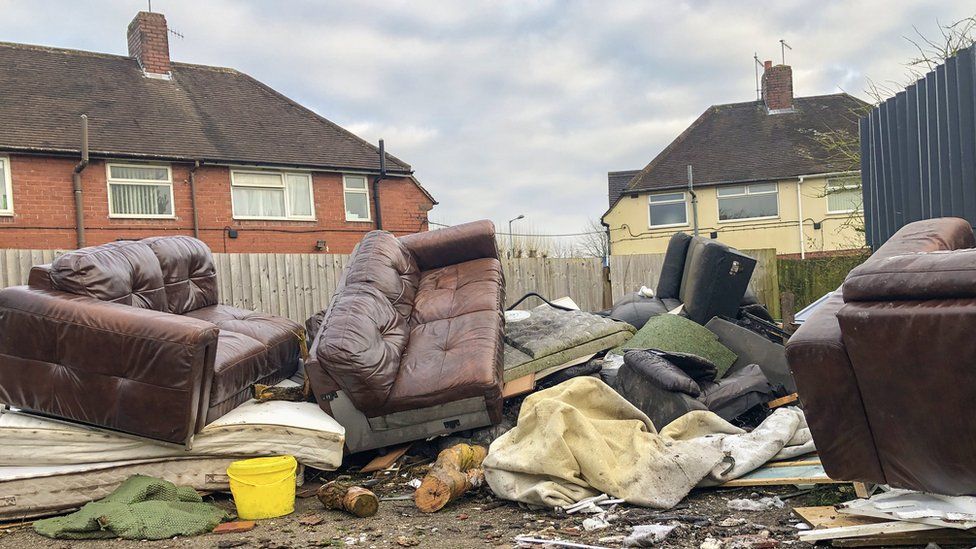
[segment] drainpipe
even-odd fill
[[[88,166],[89,162],[88,129],[88,116],[82,113],[81,118],[81,161],[74,168],[72,178],[75,208],[77,243],[77,248],[83,248],[86,244],[84,223],[83,200],[81,180],[81,172]]]
[[[694,190],[693,185],[693,170],[692,165],[688,164],[687,167],[687,171],[688,187],[691,198],[692,209],[693,213],[693,236],[699,236],[698,215],[698,204],[697,195]]]
[[[196,197],[195,174],[196,170],[200,167],[201,163],[198,159],[189,171],[189,182],[191,194],[191,202],[192,220],[193,236],[198,239],[200,238],[197,206]]]
[[[386,178],[386,170],[385,151],[384,140],[380,138],[379,143],[380,167],[380,173],[373,181],[373,197],[376,214],[376,230],[382,230],[382,223],[379,192],[379,182]]]
[[[798,213],[798,232],[799,244],[801,259],[805,259],[805,241],[803,231],[803,212],[802,207],[801,186],[806,176],[801,175],[798,180],[796,188],[797,205]]]

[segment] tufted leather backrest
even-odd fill
[[[393,234],[382,231],[374,231],[367,234],[353,252],[332,302],[326,312],[316,354],[320,363],[336,380],[360,410],[387,400],[398,374],[401,356],[406,346],[409,332],[409,323],[419,282],[419,272],[415,258]]]
[[[218,293],[215,268],[211,252],[207,245],[198,239],[186,236],[149,237],[142,240],[153,251],[160,265],[167,298],[168,312],[175,314],[181,314],[218,303]]]
[[[159,262],[150,247],[144,243],[136,241],[121,241],[81,249],[66,253],[52,261],[50,272],[51,285],[54,289],[136,307],[161,311],[167,311],[167,299]]]

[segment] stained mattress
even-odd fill
[[[293,456],[302,464],[324,470],[335,470],[341,463],[345,432],[343,427],[319,408],[315,403],[274,401],[260,404],[252,399],[210,424],[194,437],[193,446],[188,452],[181,447],[165,445],[74,424],[70,424],[14,412],[0,413],[0,467],[95,464],[109,462],[141,461],[193,457],[251,457],[288,454]]]
[[[176,458],[142,461],[128,461],[71,465],[0,467],[0,521],[28,519],[62,512],[108,495],[130,476],[138,474],[151,476],[203,491],[229,491],[229,480],[226,473],[227,467],[235,458],[204,457],[200,458]],[[300,484],[303,477],[303,467],[299,466],[296,482]]]
[[[505,322],[504,377],[505,382],[531,374],[554,373],[562,365],[569,366],[581,358],[618,346],[633,336],[635,328],[628,324],[582,311],[564,311],[544,304],[531,310],[528,318],[513,322]]]

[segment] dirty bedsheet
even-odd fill
[[[633,504],[664,509],[673,507],[696,486],[716,485],[745,474],[773,459],[783,459],[813,451],[812,441],[801,411],[795,408],[783,408],[776,411],[751,433],[747,433],[707,411],[693,411],[675,420],[659,432],[645,415],[596,378],[579,377],[527,397],[523,403],[516,427],[493,442],[484,463],[486,480],[496,496],[540,507],[566,507],[585,498],[605,493]]]

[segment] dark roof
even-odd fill
[[[624,191],[633,177],[640,173],[640,170],[627,170],[623,171],[608,172],[608,191],[609,205],[612,206]]]
[[[76,153],[80,150],[80,114],[88,114],[91,154],[236,163],[282,165],[329,169],[379,170],[379,149],[245,74],[232,69],[172,62],[172,81],[145,77],[136,60],[130,57],[0,42],[0,150],[12,150]],[[411,173],[410,165],[387,154],[387,171],[402,174]]]
[[[644,191],[687,186],[687,166],[692,164],[695,186],[706,186],[735,182],[772,180],[803,175],[851,170],[850,160],[828,150],[814,137],[819,133],[834,131],[848,132],[856,139],[858,135],[858,115],[866,103],[845,93],[821,96],[794,98],[794,112],[768,115],[763,103],[756,101],[712,106],[632,179],[626,191]]]

